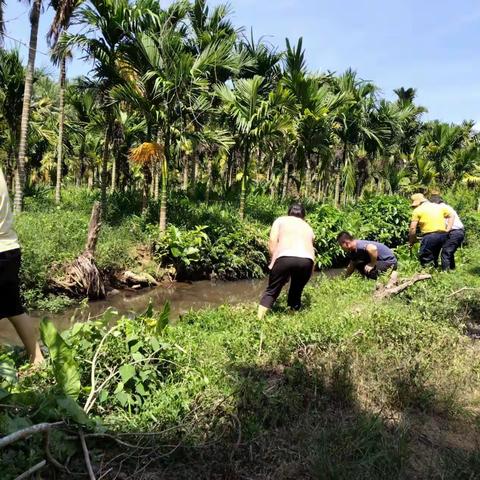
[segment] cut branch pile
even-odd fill
[[[403,281],[400,285],[397,280],[394,284],[389,282],[386,286],[382,286],[374,292],[374,297],[380,300],[397,294],[403,291],[416,283],[416,282],[431,279],[433,275],[427,274],[416,274],[410,279]]]
[[[65,275],[61,278],[55,278],[51,280],[52,287],[56,290],[66,293],[71,296],[76,297],[87,297],[91,300],[105,298],[105,287],[102,276],[96,265],[94,257],[99,233],[101,225],[101,207],[99,202],[95,202],[93,206],[89,225],[87,241],[84,252],[73,262],[65,269]]]

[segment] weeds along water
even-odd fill
[[[20,377],[4,375],[1,424],[3,433],[44,421],[64,420],[67,424],[51,433],[50,452],[73,471],[81,471],[83,463],[76,434],[81,427],[87,434],[87,443],[100,475],[113,466],[132,479],[148,453],[147,471],[156,478],[376,478],[476,478],[480,466],[479,443],[480,359],[477,343],[466,334],[465,325],[477,319],[480,253],[473,247],[461,251],[458,271],[447,274],[436,273],[431,281],[418,283],[399,296],[379,302],[372,299],[374,284],[357,278],[316,281],[306,289],[305,309],[294,315],[287,311],[284,299],[261,324],[256,318],[254,305],[226,306],[189,313],[173,326],[168,323],[168,312],[148,311],[134,319],[117,318],[113,330],[111,312],[93,322],[76,325],[59,338],[46,321],[41,329],[52,354],[46,368]],[[35,436],[2,451],[2,471],[13,477],[44,456],[44,439]],[[3,372],[13,372],[19,361],[12,352],[3,353]],[[414,261],[405,260],[400,274],[408,277],[414,270]]]

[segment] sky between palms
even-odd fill
[[[321,0],[231,0],[234,23],[238,26],[244,26],[246,36],[252,27],[255,37],[262,36],[274,45],[284,48],[285,36],[296,42],[298,37],[303,36],[310,70],[341,72],[349,67],[356,69],[361,77],[373,81],[389,96],[398,86],[415,87],[418,91],[418,101],[429,109],[428,117],[450,122],[460,122],[464,119],[472,119],[480,125],[480,65],[478,47],[480,40],[480,3],[476,0],[345,0],[341,2]],[[7,34],[26,43],[29,35],[28,9],[25,4],[14,0],[8,0],[5,14]],[[49,62],[45,37],[53,13],[47,10],[41,20],[37,66],[43,67],[56,76],[56,72]],[[77,59],[69,66],[69,76],[89,73],[89,65]],[[14,47],[15,41],[6,38],[6,47]],[[26,59],[26,48],[20,44],[21,55]],[[212,4],[221,2],[212,0]]]

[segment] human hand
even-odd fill
[[[370,264],[367,264],[364,268],[364,272],[368,274],[369,273],[375,268],[375,266]]]

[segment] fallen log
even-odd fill
[[[431,279],[433,275],[427,274],[415,274],[411,279],[407,280],[400,284],[382,287],[376,290],[374,294],[375,298],[380,300],[397,294],[405,290],[416,283],[420,281]]]
[[[100,229],[101,225],[101,207],[98,201],[94,203],[90,220],[86,245],[83,253],[65,269],[65,272],[62,278],[53,278],[50,283],[54,289],[75,297],[87,297],[91,300],[105,298],[105,287],[102,276],[96,265],[94,257]]]
[[[120,281],[128,285],[154,286],[158,286],[158,282],[154,277],[147,273],[137,274],[128,270],[123,272],[120,276]]]

